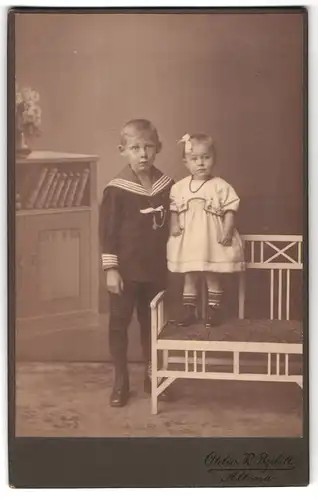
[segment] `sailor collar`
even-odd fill
[[[153,172],[152,170],[154,181],[151,192],[149,193],[140,182],[136,175],[128,165],[118,176],[109,182],[108,187],[113,186],[130,192],[144,196],[150,197],[154,196],[167,187],[171,183],[172,179],[168,176],[162,173],[156,168],[152,166]]]

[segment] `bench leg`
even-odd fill
[[[158,388],[157,367],[157,352],[156,350],[153,354],[152,358],[151,377],[151,408],[152,414],[157,414],[158,408]]]
[[[156,415],[158,413],[157,396],[157,391],[155,387],[155,391],[152,387],[152,402],[151,411],[153,415]]]
[[[241,272],[239,276],[239,319],[244,319],[245,313],[245,273],[243,272]]]
[[[151,371],[151,410],[152,414],[157,414],[157,409],[158,393],[157,389],[158,383],[157,377],[158,363],[157,355],[158,357],[157,348],[158,326],[158,307],[151,310]]]

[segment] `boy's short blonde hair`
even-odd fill
[[[153,141],[159,146],[162,146],[160,141],[158,132],[156,128],[149,120],[145,119],[132,119],[125,124],[122,129],[120,135],[120,141],[122,146],[125,146],[126,141],[126,137],[146,132],[150,135]]]

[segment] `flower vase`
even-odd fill
[[[27,143],[25,135],[23,132],[18,132],[16,138],[16,152],[18,157],[26,158],[31,152],[31,150]]]

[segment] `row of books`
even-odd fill
[[[81,206],[88,181],[90,172],[87,167],[81,172],[62,172],[55,168],[44,167],[38,174],[33,187],[27,197],[23,208],[29,209],[56,208]]]

